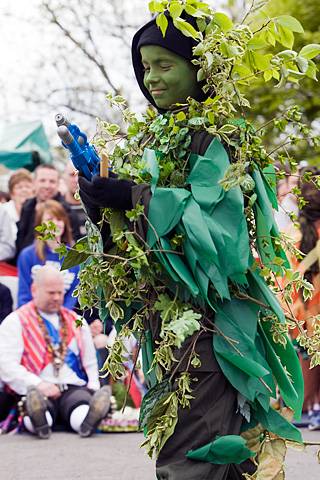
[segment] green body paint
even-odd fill
[[[144,84],[153,98],[157,106],[162,109],[169,109],[177,103],[186,103],[186,99],[189,97],[197,98],[201,89],[197,81],[197,72],[195,66],[185,59],[162,47],[153,45],[147,45],[140,48],[142,62],[145,69]]]

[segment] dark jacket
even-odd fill
[[[26,247],[32,244],[34,240],[35,216],[35,211],[37,203],[36,197],[33,197],[25,202],[22,208],[20,220],[17,224],[18,228],[16,244],[16,256],[18,256],[21,250]],[[71,211],[69,204],[65,201],[64,197],[59,193],[52,199],[62,204],[65,209],[67,213],[71,223],[73,239],[78,240],[81,235],[80,235],[78,219],[75,213]]]
[[[4,319],[4,318],[12,312],[13,304],[13,302],[11,292],[9,288],[1,283],[0,284],[0,324]]]

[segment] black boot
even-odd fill
[[[37,388],[32,386],[28,388],[26,398],[26,403],[25,403],[27,415],[29,416],[32,424],[38,437],[42,439],[48,439],[51,434],[51,429],[48,424],[46,416],[47,406],[46,400],[44,396]]]
[[[103,418],[105,418],[108,412],[110,407],[111,388],[108,384],[99,390],[95,392],[91,399],[89,410],[85,418],[80,427],[79,433],[81,437],[88,437],[92,435]]]

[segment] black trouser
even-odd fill
[[[83,387],[68,385],[68,389],[62,392],[60,397],[57,399],[48,398],[48,409],[53,419],[53,423],[56,423],[56,421],[61,422],[65,425],[70,428],[70,421],[69,423],[70,416],[73,410],[77,407],[84,404],[89,405],[93,392],[86,387]]]
[[[70,428],[69,418],[72,412],[77,406],[90,403],[93,392],[86,387],[81,387],[72,385],[68,385],[67,390],[63,391],[61,395],[58,399],[53,399],[49,398],[47,402],[48,404],[48,409],[53,419],[53,423],[59,422]],[[0,392],[0,421],[5,419],[9,413],[10,410],[18,401],[22,397],[12,393]]]
[[[10,411],[11,408],[15,406],[17,402],[20,397],[14,394],[5,392],[6,391],[0,391],[0,421],[4,420],[8,415]]]
[[[166,443],[161,451],[156,464],[157,480],[243,480],[242,473],[254,473],[254,465],[250,460],[240,465],[220,465],[190,460],[185,456],[186,452],[197,448],[215,440],[217,435],[221,436],[230,434],[239,435],[243,418],[237,411],[237,394],[221,371],[211,372],[194,372],[194,376],[198,378],[198,382],[193,383],[193,394],[194,398],[191,402],[191,408],[179,409],[178,420],[174,433]]]

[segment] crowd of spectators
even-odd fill
[[[35,279],[42,267],[60,270],[62,260],[55,251],[61,242],[70,247],[80,238],[85,235],[85,213],[77,196],[77,173],[71,164],[66,165],[62,176],[53,165],[40,164],[32,174],[23,168],[12,173],[8,182],[8,193],[4,192],[0,195],[0,325],[3,321],[3,328],[0,333],[5,335],[5,331],[8,327],[7,320],[9,314],[21,311],[26,305],[30,305],[34,300],[33,290]],[[106,359],[108,352],[107,348],[113,343],[116,335],[111,320],[103,326],[96,309],[90,312],[82,312],[73,293],[78,283],[79,266],[75,266],[61,272],[64,284],[64,297],[62,306],[85,318],[90,328],[90,332],[97,359],[97,376]],[[55,225],[54,239],[40,240],[36,227],[50,222]],[[2,382],[0,377],[0,408],[1,406],[1,393],[6,392],[6,383]],[[109,382],[108,378],[99,377],[101,388]],[[134,352],[133,338],[129,348]],[[0,411],[0,423],[4,420]],[[11,274],[6,274],[9,269]],[[35,391],[30,393],[35,396]]]

